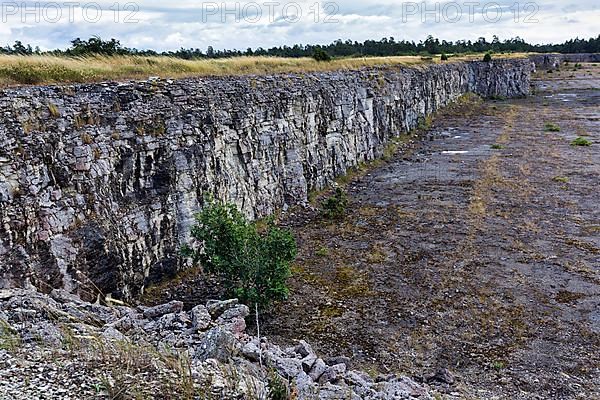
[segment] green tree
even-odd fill
[[[81,40],[79,37],[71,41],[71,48],[67,50],[67,53],[71,55],[77,56],[93,54],[107,55],[112,56],[112,55],[127,54],[131,52],[129,50],[122,47],[119,41],[113,38],[107,41],[102,40],[100,37],[93,36],[87,40]]]
[[[221,278],[229,296],[235,296],[245,303],[252,305],[256,304],[262,308],[267,306],[273,301],[286,299],[288,290],[286,282],[290,275],[290,266],[297,254],[296,242],[291,232],[277,227],[271,218],[264,230],[259,231],[255,223],[249,222],[234,205],[210,201],[195,217],[196,222],[191,231],[192,237],[202,244],[198,250],[185,245],[183,251],[184,255],[201,264],[207,273],[215,274]]]
[[[327,62],[331,61],[331,56],[325,51],[320,48],[315,48],[312,56],[316,61],[323,62]]]

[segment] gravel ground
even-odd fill
[[[585,64],[584,69],[540,74],[534,82],[536,94],[526,99],[488,102],[467,101],[437,116],[431,129],[387,162],[368,171],[348,184],[350,204],[346,218],[329,223],[308,212],[291,220],[301,245],[291,299],[274,311],[264,332],[278,339],[307,337],[323,352],[353,354],[355,362],[385,372],[398,370],[418,378],[437,368],[448,367],[458,378],[451,389],[463,398],[492,399],[600,399],[600,190],[600,67]],[[571,146],[571,142],[580,135],[593,143],[590,147]],[[546,123],[558,124],[560,132],[546,132]]]

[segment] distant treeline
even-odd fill
[[[544,44],[540,45],[530,44],[518,37],[502,41],[495,35],[490,43],[483,36],[476,41],[460,40],[455,42],[442,40],[429,36],[426,40],[416,43],[412,41],[396,40],[392,37],[379,40],[367,40],[363,42],[337,40],[329,45],[301,45],[274,47],[267,49],[261,48],[241,50],[216,50],[210,45],[206,51],[196,48],[182,48],[176,51],[159,52],[151,50],[142,50],[124,47],[117,39],[103,40],[97,36],[86,40],[76,39],[71,42],[71,47],[65,50],[41,51],[17,40],[14,45],[0,48],[0,54],[25,55],[41,54],[63,56],[78,56],[95,54],[106,55],[131,55],[152,56],[161,55],[187,59],[210,58],[224,58],[244,56],[312,57],[316,51],[323,51],[334,57],[369,56],[422,55],[493,52],[498,53],[517,52],[595,53],[600,52],[600,34],[597,38],[583,39],[572,39],[560,44]]]

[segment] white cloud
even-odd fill
[[[18,40],[47,49],[67,46],[74,37],[86,38],[95,34],[104,38],[118,37],[125,46],[163,50],[190,47],[205,48],[210,45],[219,48],[267,47],[299,43],[328,43],[337,39],[366,40],[392,36],[397,39],[420,40],[430,35],[447,40],[489,38],[495,34],[504,39],[517,36],[534,43],[560,42],[575,37],[596,37],[599,33],[597,26],[600,10],[596,0],[587,0],[567,3],[555,0],[540,2],[535,15],[536,23],[526,23],[523,19],[534,10],[524,8],[527,1],[520,3],[519,21],[514,20],[514,0],[498,0],[488,3],[481,1],[474,14],[473,21],[469,21],[467,0],[455,2],[425,2],[428,10],[436,9],[452,11],[445,19],[443,14],[429,14],[422,16],[422,2],[402,3],[392,0],[366,0],[360,1],[340,0],[327,6],[327,10],[314,8],[313,0],[296,1],[303,15],[298,15],[298,7],[288,5],[287,21],[283,12],[290,1],[281,1],[280,6],[267,6],[268,0],[253,2],[200,2],[189,0],[182,0],[166,6],[164,1],[151,0],[138,3],[140,10],[131,16],[129,10],[121,10],[115,23],[114,1],[100,1],[102,8],[102,18],[94,23],[88,20],[95,15],[95,10],[85,6],[73,9],[73,21],[69,21],[67,8],[63,6],[63,18],[54,24],[44,17],[44,1],[38,11],[40,21],[35,21],[36,15],[25,13],[26,8],[31,11],[36,3],[26,3],[25,9],[17,2],[17,9],[9,8],[12,3],[2,2],[2,26],[0,30],[0,43],[8,44]],[[499,4],[503,16],[496,22],[489,21],[496,16],[493,4]],[[455,23],[447,22],[455,17],[456,5],[463,11],[462,19]],[[225,9],[237,11],[239,22],[234,15],[224,13]],[[138,23],[124,23],[126,17],[135,18]],[[489,9],[487,21],[482,14],[482,9]],[[261,17],[256,20],[257,3],[260,7]],[[326,22],[327,12],[336,11]],[[294,15],[299,17],[298,21],[290,22]]]

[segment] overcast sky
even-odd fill
[[[430,35],[447,40],[487,38],[497,35],[502,39],[519,36],[530,42],[537,43],[561,42],[574,37],[587,38],[599,35],[600,8],[598,0],[521,2],[515,0],[439,2],[400,2],[392,0],[366,0],[326,2],[304,1],[209,2],[182,0],[171,4],[165,0],[151,0],[130,3],[110,1],[82,2],[1,2],[2,22],[0,26],[0,44],[8,44],[18,40],[46,49],[63,48],[75,37],[87,38],[96,34],[104,39],[117,38],[126,46],[143,49],[172,50],[182,47],[206,48],[210,45],[217,49],[241,49],[282,45],[328,43],[337,39],[348,39],[360,41],[385,37],[419,41]]]

